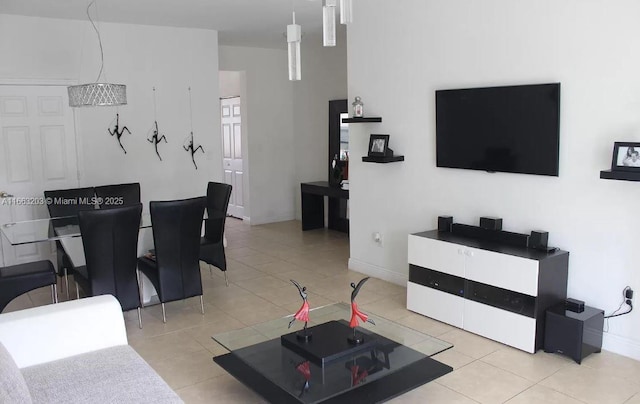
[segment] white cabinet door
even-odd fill
[[[453,295],[424,286],[410,282],[407,283],[407,309],[454,326],[459,328],[463,328],[463,320],[464,300],[462,297]]]
[[[413,235],[409,235],[408,244],[408,259],[409,263],[425,268],[444,273],[464,278],[465,257],[464,252],[465,247],[460,245]]]
[[[531,296],[537,296],[538,282],[538,261],[490,251],[466,247],[465,277],[467,279],[525,294]]]
[[[531,353],[535,353],[536,319],[513,313],[469,300],[464,300],[464,329],[468,331]]]

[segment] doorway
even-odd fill
[[[219,71],[221,132],[223,181],[232,186],[232,191],[227,212],[229,216],[250,222],[249,205],[248,152],[247,119],[245,73],[238,71]]]
[[[74,188],[78,186],[77,155],[74,116],[68,104],[67,87],[62,85],[0,85],[0,191],[5,193],[5,198],[0,197],[0,225],[13,222],[44,218],[48,218],[48,210],[43,198],[44,190]],[[26,244],[12,247],[2,235],[1,261],[6,265],[10,265],[55,257],[55,247],[53,243]],[[30,238],[30,234],[24,234],[24,238]]]

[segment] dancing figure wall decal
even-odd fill
[[[302,305],[298,311],[294,315],[292,319],[289,323],[288,328],[290,328],[296,320],[304,322],[304,326],[303,330],[297,333],[296,336],[299,340],[309,341],[312,335],[312,334],[307,327],[309,319],[309,313],[310,309],[307,297],[307,288],[302,286],[294,280],[289,280],[296,286],[303,301]]]
[[[348,338],[348,341],[352,344],[361,344],[364,340],[364,335],[356,333],[356,329],[359,325],[359,321],[368,322],[375,325],[375,322],[371,319],[366,314],[361,312],[358,308],[357,304],[355,300],[360,290],[366,281],[369,280],[369,276],[359,281],[357,285],[353,282],[349,285],[353,288],[351,295],[351,317],[349,325],[353,330],[353,335]]]
[[[131,134],[130,130],[125,126],[124,125],[121,129],[119,126],[119,115],[117,112],[116,117],[116,122],[113,131],[112,130],[108,128],[108,131],[111,136],[116,136],[119,144],[124,153],[127,154],[127,152],[123,146],[121,140],[121,138],[125,131]]]

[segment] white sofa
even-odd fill
[[[128,344],[122,311],[119,303],[113,296],[105,295],[24,310],[0,315],[0,403],[143,403],[182,403],[180,399],[166,383]]]

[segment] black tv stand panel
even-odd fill
[[[529,235],[499,230],[494,230],[486,229],[476,226],[454,223],[451,227],[451,232],[455,235],[477,239],[486,241],[497,242],[520,247],[528,247]]]

